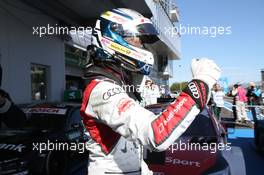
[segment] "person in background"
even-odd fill
[[[2,127],[1,124],[2,123],[3,123],[9,128],[22,128],[26,121],[26,117],[24,112],[13,103],[8,93],[1,89],[0,88],[0,128]]]
[[[257,115],[256,114],[256,108],[253,106],[258,105],[260,105],[261,91],[260,89],[256,88],[255,84],[254,82],[250,82],[247,92],[246,97],[247,95],[248,101],[248,105],[253,107],[249,107],[250,111],[251,109],[253,119],[256,120]]]
[[[26,117],[24,112],[13,103],[8,93],[2,89],[0,87],[0,130],[3,122],[8,128],[18,128],[22,127],[25,123],[26,121]],[[2,69],[0,64],[0,84],[1,86],[2,74]]]
[[[151,86],[151,104],[156,104],[157,103],[157,99],[160,98],[161,94],[160,93],[159,87],[152,81]]]
[[[247,116],[245,105],[245,104],[247,101],[246,90],[242,87],[240,83],[239,84],[238,82],[236,87],[235,85],[232,91],[232,94],[235,98],[236,112],[237,118],[237,122],[242,122],[243,120],[243,122],[247,120],[249,120]]]
[[[216,83],[214,86],[214,90],[212,91],[212,95],[215,106],[214,107],[214,112],[218,120],[220,118],[221,108],[224,107],[224,99],[223,99],[225,95],[223,91],[222,92],[220,84]]]
[[[231,97],[232,97],[232,109],[234,120],[237,121],[237,119],[236,106],[235,107],[236,103],[236,99],[235,95],[232,95],[232,91],[238,87],[238,86],[236,83],[230,91],[229,90],[228,96]]]
[[[151,80],[146,80],[145,82],[145,86],[143,88],[141,93],[142,101],[142,106],[146,106],[151,104],[152,92],[151,86],[152,82]]]

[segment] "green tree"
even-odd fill
[[[177,91],[181,91],[187,86],[188,82],[176,82],[172,84],[170,88],[170,91],[173,92]]]

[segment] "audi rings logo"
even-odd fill
[[[190,82],[188,86],[191,92],[194,97],[194,98],[198,99],[199,98],[199,94],[198,89],[194,82],[191,82],[191,84]]]
[[[118,94],[125,93],[125,91],[121,88],[113,88],[108,90],[106,90],[108,91],[103,94],[103,98],[104,100],[108,100],[109,98]]]

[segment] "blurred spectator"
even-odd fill
[[[223,97],[225,96],[224,92],[221,89],[221,88],[220,84],[216,84],[215,83],[214,88],[212,92],[212,96],[214,104],[214,107],[213,107],[215,115],[216,115],[217,119],[219,119],[221,111],[221,108],[224,107],[224,101]]]
[[[151,85],[152,81],[150,80],[146,80],[145,82],[145,86],[143,88],[141,93],[142,101],[142,106],[146,106],[150,104],[151,104],[151,93],[152,95]]]
[[[253,119],[254,119],[255,122],[256,120],[256,107],[255,109],[254,105],[260,105],[261,95],[261,90],[257,88],[256,87],[254,82],[250,82],[247,92],[246,97],[247,95],[248,101],[248,105],[253,107],[249,107],[250,111],[251,109]]]
[[[0,90],[0,130],[2,126],[2,121],[7,127],[12,128],[18,128],[22,127],[25,123],[26,122],[26,118],[25,113],[14,104],[11,99],[8,93],[5,91],[1,89]],[[1,86],[2,76],[2,69],[0,64],[0,84]],[[1,171],[0,173],[1,175]]]
[[[146,80],[145,83],[145,85],[142,90],[141,95],[141,96],[143,100],[142,101],[142,106],[148,106],[146,105],[156,104],[157,102],[157,98],[161,98],[159,97],[161,96],[159,87],[152,81],[150,80]]]
[[[160,98],[161,94],[160,93],[159,87],[152,81],[151,84],[151,104],[156,104],[157,102],[157,98]]]
[[[169,88],[165,86],[164,88],[164,86],[160,88],[160,97],[162,98],[176,98],[174,94],[171,92]],[[174,96],[172,97],[172,93]]]
[[[233,115],[235,122],[237,119],[236,106],[235,107],[236,103],[236,97],[237,96],[233,95],[232,94],[233,89],[235,89],[239,86],[236,84],[235,84],[232,89],[232,90],[229,91],[228,95],[229,97],[233,97],[232,104],[233,105],[232,108]]]
[[[3,122],[7,127],[12,128],[18,128],[22,127],[25,123],[26,121],[26,117],[23,111],[16,106],[12,101],[8,93],[1,89],[0,90],[0,129],[1,127],[1,122]]]
[[[246,90],[242,87],[240,83],[236,83],[238,84],[234,86],[232,91],[232,95],[235,97],[236,113],[237,117],[237,121],[239,122],[247,120],[249,120],[247,116],[245,105],[245,104],[247,101]]]

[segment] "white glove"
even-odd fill
[[[210,90],[220,77],[221,73],[221,71],[219,67],[218,67],[214,61],[206,58],[202,58],[200,59],[193,59],[192,62],[191,66],[193,77],[194,79],[198,79],[204,81],[208,86]]]

